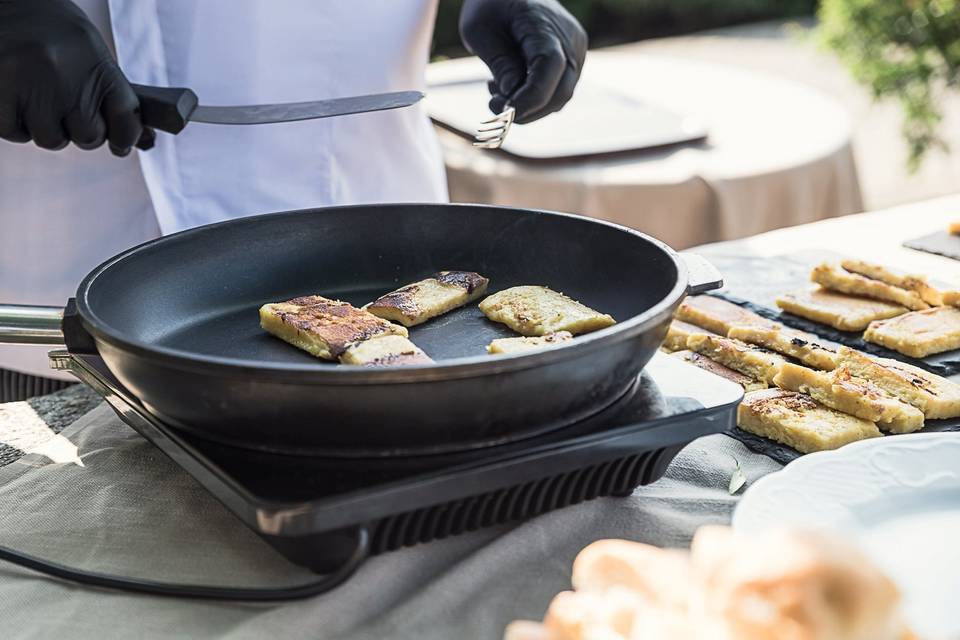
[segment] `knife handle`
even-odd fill
[[[141,119],[144,126],[175,134],[183,130],[192,114],[198,105],[198,96],[190,89],[149,86],[134,84],[130,84],[139,100]]]

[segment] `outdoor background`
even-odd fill
[[[589,31],[592,48],[613,46],[641,52],[729,64],[797,81],[825,92],[847,108],[854,123],[853,142],[865,209],[876,209],[956,192],[960,181],[960,91],[955,90],[960,81],[960,2],[953,0],[822,0],[834,10],[829,26],[840,45],[831,49],[824,44],[827,35],[817,31],[820,2],[813,0],[561,0]],[[467,55],[459,41],[456,24],[461,0],[441,0],[433,53],[436,59]],[[904,47],[908,55],[875,65],[867,48],[872,45]],[[902,96],[885,94],[877,97],[878,89],[889,91],[901,88],[912,96],[931,91],[930,105],[909,104]],[[921,124],[912,141],[904,135],[904,114],[910,110]],[[937,109],[936,141],[927,140],[924,122],[931,123],[927,110],[931,105]],[[840,12],[859,12],[867,17],[857,23],[847,15],[836,16]],[[916,160],[917,139],[926,144],[926,153]]]

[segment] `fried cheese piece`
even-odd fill
[[[852,375],[869,381],[893,396],[921,410],[927,419],[939,419],[960,416],[960,386],[942,377],[905,363],[890,359],[879,358],[875,359],[853,349],[843,346],[838,351],[840,363],[846,367]]]
[[[567,331],[574,335],[598,330],[615,324],[615,320],[609,315],[600,313],[560,293],[543,286],[516,286],[496,293],[486,298],[479,304],[479,308],[490,320],[503,323],[518,333],[525,336],[541,336],[562,331]]]
[[[821,370],[833,370],[837,364],[836,345],[823,340],[816,335],[799,331],[785,327],[773,328],[758,326],[737,326],[730,329],[729,337],[766,348],[781,354],[795,358],[807,365]]]
[[[851,376],[846,366],[841,366],[830,373],[826,373],[787,363],[774,379],[774,384],[783,389],[803,393],[825,406],[877,424],[880,429],[894,433],[907,433],[922,429],[924,422],[923,413],[915,407],[899,400],[869,381]]]
[[[786,312],[845,331],[862,331],[874,320],[890,318],[905,313],[908,309],[895,304],[832,292],[821,288],[786,294],[775,299],[777,306]]]
[[[956,307],[960,307],[960,291],[956,290],[944,291],[942,297],[943,304]]]
[[[489,280],[475,272],[453,271],[441,271],[428,278],[404,286],[380,297],[365,307],[371,313],[379,317],[399,323],[407,327],[415,326],[475,300],[486,292]]]
[[[732,326],[760,326],[775,327],[779,325],[735,304],[714,296],[699,295],[687,297],[678,308],[675,317],[680,320],[705,329],[715,334],[726,336]]]
[[[756,379],[728,367],[699,353],[687,350],[673,352],[671,355],[679,358],[704,370],[735,383],[740,385],[746,391],[752,391],[768,388],[768,383]]]
[[[719,336],[707,334],[694,334],[688,340],[688,348],[754,379],[770,383],[786,360],[780,355],[759,347],[736,340]]]
[[[882,436],[875,423],[822,406],[808,395],[781,389],[768,389],[748,393],[738,407],[737,424],[741,429],[784,444],[804,453],[834,449],[854,441]]]
[[[344,364],[370,366],[388,366],[418,364],[430,364],[434,362],[430,357],[406,337],[399,335],[386,335],[375,337],[355,344],[348,347],[339,358],[340,362]]]
[[[295,298],[286,302],[264,304],[259,311],[261,327],[273,335],[319,358],[334,361],[351,345],[379,335],[392,334],[407,337],[407,330],[344,302],[313,295]]]
[[[811,280],[830,290],[853,295],[857,295],[893,303],[914,310],[929,308],[928,304],[922,300],[918,293],[849,272],[829,263],[823,263],[814,268],[811,274]]]
[[[523,352],[550,347],[573,339],[573,335],[567,331],[561,331],[543,336],[535,337],[522,337],[494,339],[487,347],[487,353],[505,355]]]
[[[928,355],[960,348],[960,310],[951,306],[943,306],[904,314],[891,319],[872,322],[863,335],[864,340],[881,345],[914,358],[922,358]]]
[[[953,222],[948,225],[948,233],[956,235],[960,235],[960,222]]]
[[[714,334],[712,332],[700,327],[681,320],[672,320],[663,346],[672,351],[681,351],[687,349],[687,341],[690,336],[697,333],[701,333]]]
[[[943,304],[941,291],[929,284],[925,276],[906,274],[893,270],[883,266],[859,260],[845,259],[841,261],[841,266],[847,271],[889,284],[896,287],[916,292],[924,302],[932,306],[939,306]]]

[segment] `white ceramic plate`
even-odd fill
[[[960,638],[960,487],[960,433],[933,433],[879,438],[853,443],[840,449],[803,456],[779,471],[763,478],[747,490],[734,513],[733,525],[737,530],[754,531],[777,526],[815,527],[839,531],[855,540],[902,589],[907,620],[923,638]]]

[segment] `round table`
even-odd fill
[[[590,52],[580,85],[610,87],[639,101],[700,118],[708,131],[707,141],[631,153],[544,162],[474,148],[465,137],[438,126],[452,201],[514,205],[579,213],[627,225],[650,234],[679,249],[713,241],[740,238],[773,229],[861,211],[862,203],[851,146],[851,120],[841,105],[808,87],[773,77],[731,67],[635,53]],[[466,58],[429,65],[427,109],[438,119],[442,111],[475,114],[476,122],[489,116],[479,80],[486,70],[476,58]],[[450,93],[446,88],[474,83],[478,91]]]

